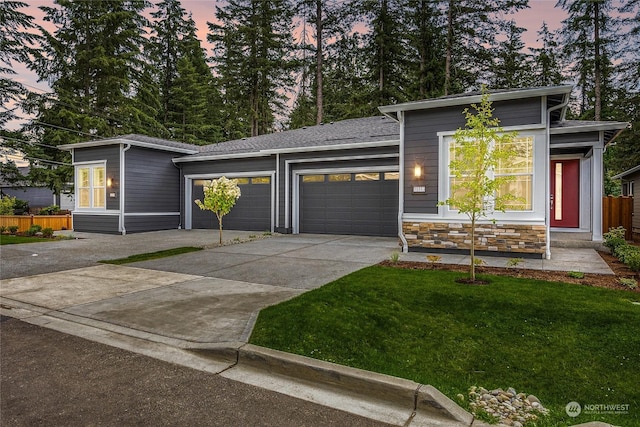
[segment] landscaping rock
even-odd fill
[[[527,422],[536,420],[540,417],[548,414],[548,410],[542,405],[536,396],[523,393],[517,393],[515,389],[510,387],[506,392],[501,389],[490,390],[490,392],[483,388],[473,386],[468,393],[471,411],[474,415],[483,412],[497,419],[495,420],[505,426],[523,427]]]

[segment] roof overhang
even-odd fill
[[[636,172],[640,171],[640,165],[638,165],[638,166],[611,177],[611,179],[621,179]]]
[[[58,148],[67,151],[78,148],[87,148],[125,144],[138,147],[185,154],[195,154],[199,152],[197,150],[174,147],[150,143],[120,138],[113,139],[98,140],[83,142],[72,144],[59,145]]]
[[[223,153],[207,155],[189,156],[176,158],[172,159],[174,163],[183,163],[230,159],[258,157],[264,157],[279,154],[307,152],[344,150],[381,147],[392,146],[399,146],[401,140],[393,140],[375,141],[343,144],[323,145],[313,146],[295,147],[255,151],[238,153]]]
[[[477,103],[481,101],[483,94],[474,93],[472,94],[462,94],[432,99],[397,104],[378,107],[379,111],[392,119],[396,119],[395,113],[402,111],[421,110],[439,108]],[[489,92],[489,100],[493,102],[498,101],[554,95],[569,95],[574,87],[571,85],[562,85],[560,86],[553,86],[536,88],[516,89],[497,92]]]
[[[604,132],[604,141],[605,147],[609,145],[626,129],[631,125],[627,122],[618,122],[614,121],[602,122],[597,122],[586,122],[582,123],[565,125],[565,126],[550,127],[549,131],[551,135],[584,132]]]

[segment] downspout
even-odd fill
[[[179,218],[179,223],[178,228],[179,230],[183,228],[182,226],[183,208],[183,202],[186,206],[186,200],[184,200],[183,191],[184,184],[183,183],[183,175],[181,166],[176,165],[176,163],[172,161],[173,166],[177,168],[179,171],[179,209],[180,213]]]
[[[402,253],[408,253],[408,243],[403,233],[403,222],[404,200],[404,127],[404,116],[403,112],[399,111],[397,113],[397,119],[400,124],[400,135],[399,158],[399,200],[398,207],[399,205],[398,216],[398,237],[400,238],[402,245]]]
[[[551,213],[550,208],[550,171],[550,150],[551,146],[550,137],[550,124],[551,126],[550,116],[551,112],[560,109],[565,108],[568,104],[570,100],[570,94],[566,94],[565,99],[561,104],[551,107],[547,109],[546,124],[546,139],[547,143],[546,158],[546,164],[545,169],[547,172],[545,175],[545,193],[546,199],[545,206],[545,223],[547,239],[546,238],[545,255],[545,259],[551,259],[551,255],[550,244],[551,240],[550,229],[550,217]]]
[[[131,144],[121,144],[120,169],[120,189],[119,187],[120,195],[120,218],[121,234],[126,236],[125,219],[125,152],[131,148]]]

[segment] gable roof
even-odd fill
[[[69,151],[76,148],[84,148],[111,145],[128,144],[135,146],[185,154],[193,154],[199,152],[201,147],[195,145],[182,143],[175,141],[136,134],[128,134],[126,135],[118,136],[111,138],[99,139],[80,143],[60,145],[58,148]]]
[[[476,91],[459,94],[443,96],[435,98],[403,103],[378,107],[381,112],[390,117],[395,118],[392,114],[402,111],[407,111],[439,108],[462,105],[466,105],[480,102],[482,97],[482,92]],[[569,85],[561,85],[557,86],[535,87],[526,88],[490,90],[489,93],[491,102],[497,101],[517,99],[546,96],[548,97],[547,103],[549,107],[562,104],[571,92],[573,86]],[[564,116],[559,115],[558,119]]]
[[[611,177],[611,179],[620,179],[639,171],[640,171],[640,165],[637,165],[637,166],[621,173]]]
[[[222,142],[200,147],[200,152],[192,155],[174,159],[175,163],[199,161],[224,157],[245,157],[249,155],[269,155],[278,153],[315,150],[330,150],[371,146],[380,146],[399,145],[400,126],[398,122],[383,116],[371,117],[345,120],[280,132]]]

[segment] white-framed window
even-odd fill
[[[106,209],[106,168],[103,162],[95,164],[84,164],[76,166],[76,203],[78,209]]]
[[[534,187],[534,136],[520,136],[508,143],[517,154],[512,160],[499,162],[498,166],[491,173],[490,178],[504,176],[509,176],[513,177],[511,181],[505,184],[498,190],[497,195],[510,194],[518,198],[507,206],[506,212],[527,211],[533,210]],[[473,179],[469,171],[462,171],[462,177],[456,177],[455,172],[448,164],[457,157],[458,144],[450,137],[448,144],[449,159],[447,164],[448,178],[448,184],[447,194],[452,197],[454,189],[457,185],[456,196],[460,196],[465,193],[464,182]],[[456,206],[449,206],[449,210],[457,212]],[[492,203],[488,199],[486,203]]]

